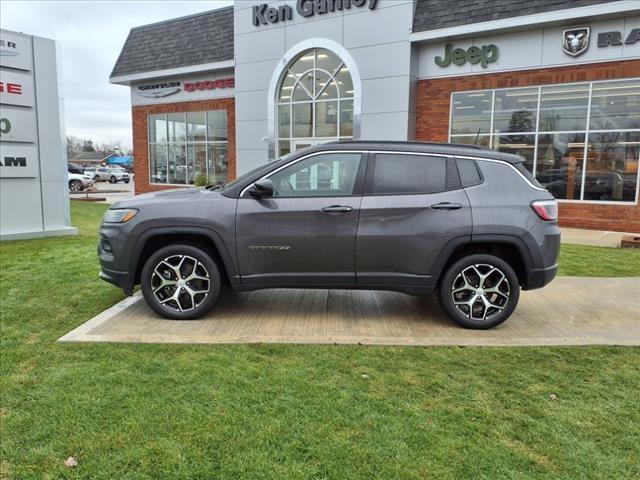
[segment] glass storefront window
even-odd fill
[[[480,145],[488,147],[492,146],[491,145],[491,137],[488,135],[461,135],[457,136],[451,136],[451,143],[456,143],[468,145]]]
[[[521,135],[497,135],[493,137],[493,148],[502,152],[519,155],[525,158],[525,166],[529,171],[533,171],[535,148],[535,135]]]
[[[538,99],[538,88],[520,88],[516,89],[495,90],[494,108],[493,131],[495,133],[535,132],[536,128],[536,119]]]
[[[555,133],[539,135],[538,140],[536,177],[539,183],[552,193],[556,199],[579,199],[581,191],[582,168],[584,155],[585,139],[585,133],[576,133],[568,134]]]
[[[227,180],[227,141],[228,133],[226,110],[216,111],[177,113],[148,116],[149,159],[150,183],[184,185],[193,184],[197,176],[206,176],[210,184],[225,183]]]
[[[584,131],[586,128],[586,124],[589,94],[589,85],[582,84],[578,85],[564,85],[541,87],[540,110],[540,117],[539,130],[547,132],[556,131]]]
[[[452,100],[452,117],[451,134],[474,134],[489,133],[491,124],[492,91],[484,92],[454,93]]]
[[[321,142],[353,137],[354,91],[352,79],[347,67],[336,54],[324,49],[314,49],[299,55],[287,69],[277,96],[276,116],[277,134],[277,155],[281,156],[293,150]]]
[[[596,82],[453,93],[451,99],[450,142],[485,145],[500,151],[518,154],[525,158],[525,166],[557,199],[618,202],[637,202],[638,170],[640,143],[640,79]],[[489,104],[491,98],[494,108],[481,108],[481,103]],[[485,134],[493,129],[493,135]]]
[[[616,82],[604,82],[593,85],[590,118],[590,130],[609,130],[640,129],[640,80]]]
[[[634,201],[635,197],[638,178],[638,165],[640,157],[640,132],[603,132],[603,133],[590,133],[587,154],[584,187],[584,199],[589,200],[616,201]]]

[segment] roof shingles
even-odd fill
[[[413,32],[434,30],[462,25],[510,18],[557,10],[608,3],[617,0],[454,0],[450,2],[445,2],[441,0],[417,0],[413,24]]]
[[[230,60],[234,59],[234,15],[233,6],[131,29],[126,41],[110,76],[115,77],[158,70],[169,69]]]

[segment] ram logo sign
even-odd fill
[[[562,48],[564,53],[571,56],[576,57],[582,54],[587,50],[589,45],[590,28],[588,27],[565,30],[564,29],[563,34]]]

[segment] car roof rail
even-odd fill
[[[409,145],[432,146],[439,146],[443,147],[449,146],[459,148],[466,148],[478,150],[491,150],[488,146],[477,144],[467,144],[444,142],[414,141],[395,141],[383,140],[379,141],[373,140],[335,140],[337,141],[327,142],[327,144],[369,144],[376,145],[374,144],[397,145]]]

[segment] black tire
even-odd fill
[[[176,244],[161,249],[154,253],[146,262],[141,273],[141,283],[143,295],[148,305],[159,315],[166,318],[176,320],[190,320],[198,318],[208,312],[218,302],[222,289],[220,270],[215,261],[204,251],[194,246],[183,244]],[[183,281],[194,273],[200,277],[184,284],[178,281]],[[169,283],[177,281],[177,285],[167,285],[163,290],[159,289],[165,281]],[[203,293],[192,294],[188,290],[207,291],[206,295],[202,297]],[[177,295],[179,303],[173,298],[179,288],[183,291]],[[182,278],[174,279],[178,276],[175,269],[179,267]],[[208,276],[208,286],[201,278]],[[190,260],[199,262],[200,267]],[[163,273],[162,278],[157,272]],[[179,262],[184,259],[184,264]],[[165,300],[165,304],[160,303]]]
[[[94,176],[94,181],[96,182],[101,181],[100,177],[97,175]]]
[[[492,255],[484,254],[474,254],[462,258],[450,266],[442,279],[440,286],[439,298],[442,307],[449,317],[463,327],[473,329],[489,329],[501,324],[508,319],[515,309],[519,299],[520,287],[518,279],[513,269],[506,261]],[[454,303],[454,294],[458,302],[473,302],[467,305]],[[480,275],[488,274],[480,285]],[[454,284],[456,289],[461,291],[454,293]],[[483,291],[491,288],[491,292]],[[475,290],[482,289],[481,293]],[[505,279],[500,279],[503,274]]]
[[[124,182],[126,184],[127,184],[131,181],[129,179],[125,179]]]
[[[110,179],[110,183],[114,184],[117,183],[117,178],[115,176],[111,176]]]
[[[70,180],[69,183],[69,190],[73,192],[79,192],[83,190],[84,188],[82,182],[78,180]]]

